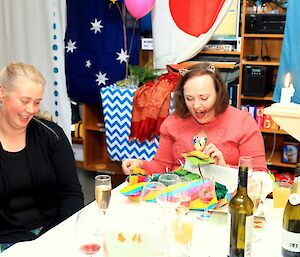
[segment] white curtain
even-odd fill
[[[196,55],[207,43],[210,39],[227,12],[233,0],[225,0],[223,5],[215,22],[206,34],[202,34],[198,37],[192,36],[179,29],[172,18],[169,5],[169,0],[156,0],[156,2],[152,12],[152,24],[154,47],[154,60],[155,68],[165,68],[167,64],[173,64],[188,60]],[[203,17],[199,17],[201,20]]]
[[[64,130],[70,140],[71,138],[71,112],[70,101],[67,95],[64,64],[64,37],[66,22],[66,0],[0,0],[0,40],[1,44],[0,51],[0,64],[1,68],[9,62],[23,62],[32,64],[38,68],[44,75],[47,82],[41,107],[41,111],[48,111],[52,114],[54,121],[58,123]]]

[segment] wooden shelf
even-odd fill
[[[295,168],[296,166],[296,164],[289,164],[281,162],[282,153],[278,151],[274,152],[273,156],[269,162],[267,163],[269,167],[270,166],[274,166],[290,168]],[[268,160],[269,156],[270,158],[271,152],[272,151],[267,151],[266,154],[266,159]]]
[[[284,35],[285,34],[253,34],[245,33],[242,35],[246,38],[274,38],[283,39]]]
[[[209,62],[209,63],[214,65],[216,68],[221,69],[234,69],[239,68],[239,63],[233,62]],[[194,64],[201,63],[201,61],[189,61],[189,63]]]
[[[262,97],[252,96],[247,96],[241,95],[241,97],[239,98],[244,99],[252,100],[265,101],[272,101],[273,93],[274,92],[269,92],[266,96]]]
[[[85,126],[85,130],[96,131],[101,132],[105,132],[105,128],[103,123],[96,123],[94,124],[89,124]]]
[[[84,140],[84,159],[83,166],[85,170],[107,173],[108,171],[110,175],[123,175],[120,162],[112,161],[109,157],[107,151],[105,131],[103,118],[103,114],[102,110],[100,106],[95,106],[84,104],[83,107],[83,118]]]
[[[72,137],[72,143],[75,144],[83,144],[83,138]]]
[[[253,66],[262,66],[267,67],[268,70],[272,71],[272,74],[267,74],[268,76],[272,76],[272,84],[274,83],[280,62],[281,52],[284,34],[272,34],[244,33],[245,29],[245,15],[242,15],[241,40],[241,45],[239,83],[239,101],[238,106],[245,105],[268,106],[273,102],[273,92],[268,92],[264,97],[248,96],[243,95],[244,72],[243,72],[246,65]],[[296,166],[292,164],[281,163],[281,157],[284,139],[288,134],[286,131],[278,129],[261,129],[265,144],[266,154],[266,159],[270,158],[273,147],[276,149],[268,165],[280,168],[293,168]],[[250,0],[246,1],[243,1],[242,12],[244,14],[248,13],[247,11],[255,4],[255,0]],[[255,79],[250,83],[248,83],[247,88],[249,90],[253,89],[258,90],[255,84]],[[271,61],[263,61],[261,56],[269,56]],[[251,61],[247,59],[250,56],[257,56],[257,59]],[[264,94],[262,90],[261,94]]]
[[[258,60],[256,61],[249,61],[245,59],[243,59],[243,64],[246,65],[250,65],[265,66],[279,66],[280,62],[279,60],[267,61]]]
[[[273,133],[283,135],[287,135],[289,134],[285,131],[280,129],[261,129],[259,130],[263,133],[266,133],[275,134]]]

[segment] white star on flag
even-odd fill
[[[101,84],[106,85],[106,82],[105,81],[109,79],[107,78],[106,77],[106,73],[102,74],[99,70],[99,72],[100,73],[96,74],[97,78],[96,81],[100,87]]]
[[[67,46],[65,48],[67,49],[67,53],[70,52],[74,53],[73,52],[74,50],[78,48],[75,46],[76,42],[75,40],[73,43],[71,39],[69,39],[68,43],[67,41]]]
[[[121,53],[119,53],[117,52],[118,57],[116,58],[118,59],[115,59],[120,61],[120,63],[124,62],[128,62],[127,61],[129,57],[128,53],[127,55],[127,49],[125,52],[122,48],[121,51]]]
[[[95,35],[97,32],[101,32],[101,28],[103,28],[103,26],[101,24],[102,21],[100,20],[99,22],[96,18],[94,22],[91,22],[92,28],[89,30],[94,30]]]
[[[85,66],[88,68],[92,67],[91,66],[91,61],[90,60],[86,60],[86,62]]]

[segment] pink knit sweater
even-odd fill
[[[143,161],[143,168],[148,174],[157,173],[164,173],[167,169],[172,170],[180,165],[179,159],[184,163],[184,159],[181,154],[195,149],[192,142],[194,137],[200,130],[205,131],[208,140],[207,144],[212,143],[216,145],[218,149],[222,151],[225,160],[228,165],[235,167],[238,165],[239,156],[250,156],[254,157],[254,170],[267,171],[263,138],[255,121],[249,113],[229,106],[224,113],[220,115],[214,120],[205,124],[198,123],[193,117],[181,118],[172,113],[162,124],[160,130],[160,135],[159,146],[155,155],[152,161]]]

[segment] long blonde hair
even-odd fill
[[[45,87],[46,81],[42,74],[37,68],[30,64],[27,64],[19,62],[17,63],[11,63],[2,68],[0,72],[0,84],[6,91],[10,91],[14,89],[16,79],[20,78],[24,78],[29,79],[34,82],[41,84]]]

